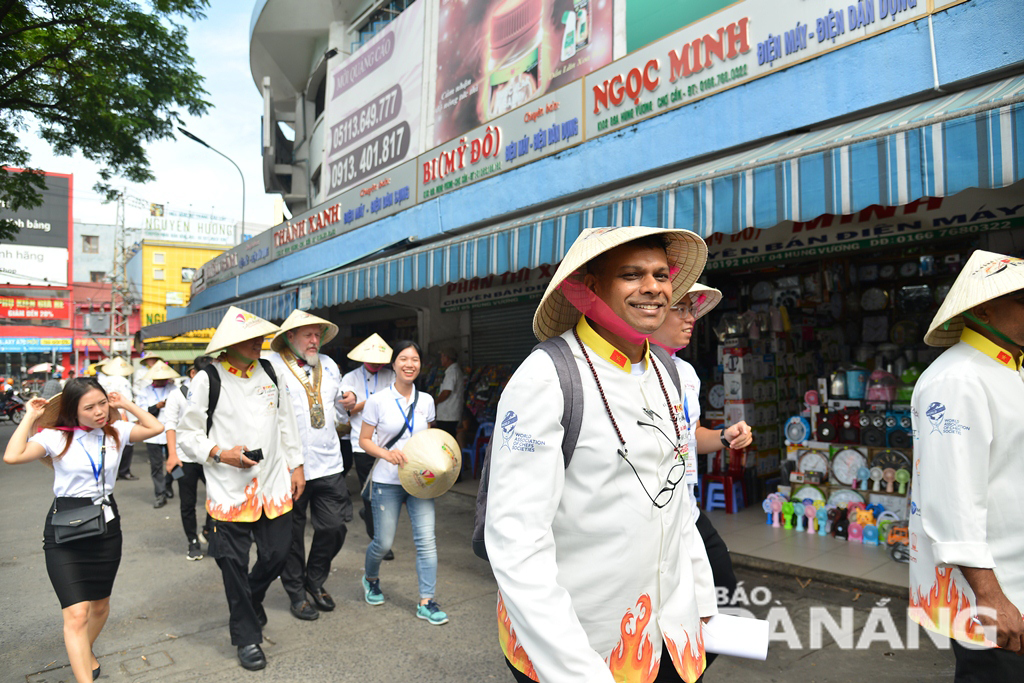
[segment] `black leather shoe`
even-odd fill
[[[137,476],[129,472],[123,476],[117,478],[119,479],[131,481],[135,481],[139,479]]]
[[[310,598],[310,602],[320,611],[333,611],[336,605],[329,593],[322,588],[318,589],[307,587],[306,591]]]
[[[300,602],[291,602],[290,609],[292,615],[301,620],[311,621],[319,618],[319,613],[312,607],[308,601],[304,600]]]
[[[395,557],[393,551],[389,549],[382,559],[386,561],[389,561],[394,560]]]
[[[166,505],[167,501],[165,497],[158,497],[153,504],[153,508],[156,509],[161,508]]]
[[[266,658],[259,644],[252,644],[250,645],[238,646],[237,651],[237,656],[242,667],[248,670],[253,671],[259,670],[265,668],[266,664]]]
[[[262,628],[266,626],[268,622],[268,618],[262,603],[254,604],[254,610],[256,613],[257,619],[260,626]]]
[[[102,667],[98,666],[96,668],[92,670],[92,677],[94,681],[98,679],[100,676],[101,672],[101,668]]]
[[[168,487],[165,493],[165,497],[168,499],[172,499],[174,498],[174,494],[173,490],[169,487]]]

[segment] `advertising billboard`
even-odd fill
[[[433,145],[441,145],[550,91],[563,86],[609,63],[612,58],[613,3],[609,0],[441,0],[437,39],[437,63]]]
[[[420,138],[423,77],[424,1],[412,5],[351,57],[334,57],[329,63],[328,73],[325,157],[321,181],[327,198],[385,172],[422,151]]]
[[[0,202],[0,219],[12,220],[20,230],[13,240],[0,240],[0,284],[27,286],[67,286],[69,274],[69,251],[72,220],[71,210],[72,175],[45,173],[46,188],[42,191],[43,201],[39,207],[14,210]]]

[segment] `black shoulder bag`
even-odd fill
[[[91,537],[105,535],[107,527],[103,503],[106,499],[105,484],[105,464],[106,436],[104,435],[101,450],[101,469],[102,475],[101,504],[92,504],[57,512],[55,499],[51,522],[54,532],[54,538],[57,543],[65,543]]]

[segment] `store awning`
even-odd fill
[[[311,278],[312,309],[387,296],[467,279],[558,263],[583,228],[635,224],[690,229],[705,237],[715,232],[735,233],[747,228],[768,229],[784,221],[809,221],[823,214],[852,214],[873,205],[899,206],[925,196],[950,196],[970,187],[1002,188],[1024,177],[1024,75],[836,126],[778,140],[757,148],[703,162],[669,174],[553,210]],[[205,327],[225,311],[223,307],[143,329],[145,334],[177,324]],[[206,316],[198,323],[189,322],[198,316]]]
[[[147,355],[154,355],[159,357],[169,363],[191,363],[195,358],[204,354],[204,348],[182,349],[184,348],[167,349],[153,348],[147,345]]]
[[[194,313],[160,323],[143,327],[141,333],[144,341],[153,340],[163,341],[167,338],[175,338],[194,330],[216,328],[229,306],[233,305],[268,320],[282,321],[296,306],[297,288],[285,290],[250,298],[230,304]]]

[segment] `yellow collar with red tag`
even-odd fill
[[[964,342],[980,352],[990,357],[1006,367],[1018,372],[1021,367],[1021,358],[1016,358],[1008,351],[999,346],[973,329],[965,327],[962,331],[960,341]]]
[[[575,328],[581,340],[601,357],[627,373],[632,373],[632,364],[627,356],[598,334],[589,324],[584,315]],[[650,350],[649,343],[645,341],[643,362],[646,368],[649,364]]]
[[[251,363],[246,369],[242,370],[237,369],[226,360],[221,360],[221,365],[227,372],[235,376],[247,379],[251,377],[256,366],[255,362]]]

